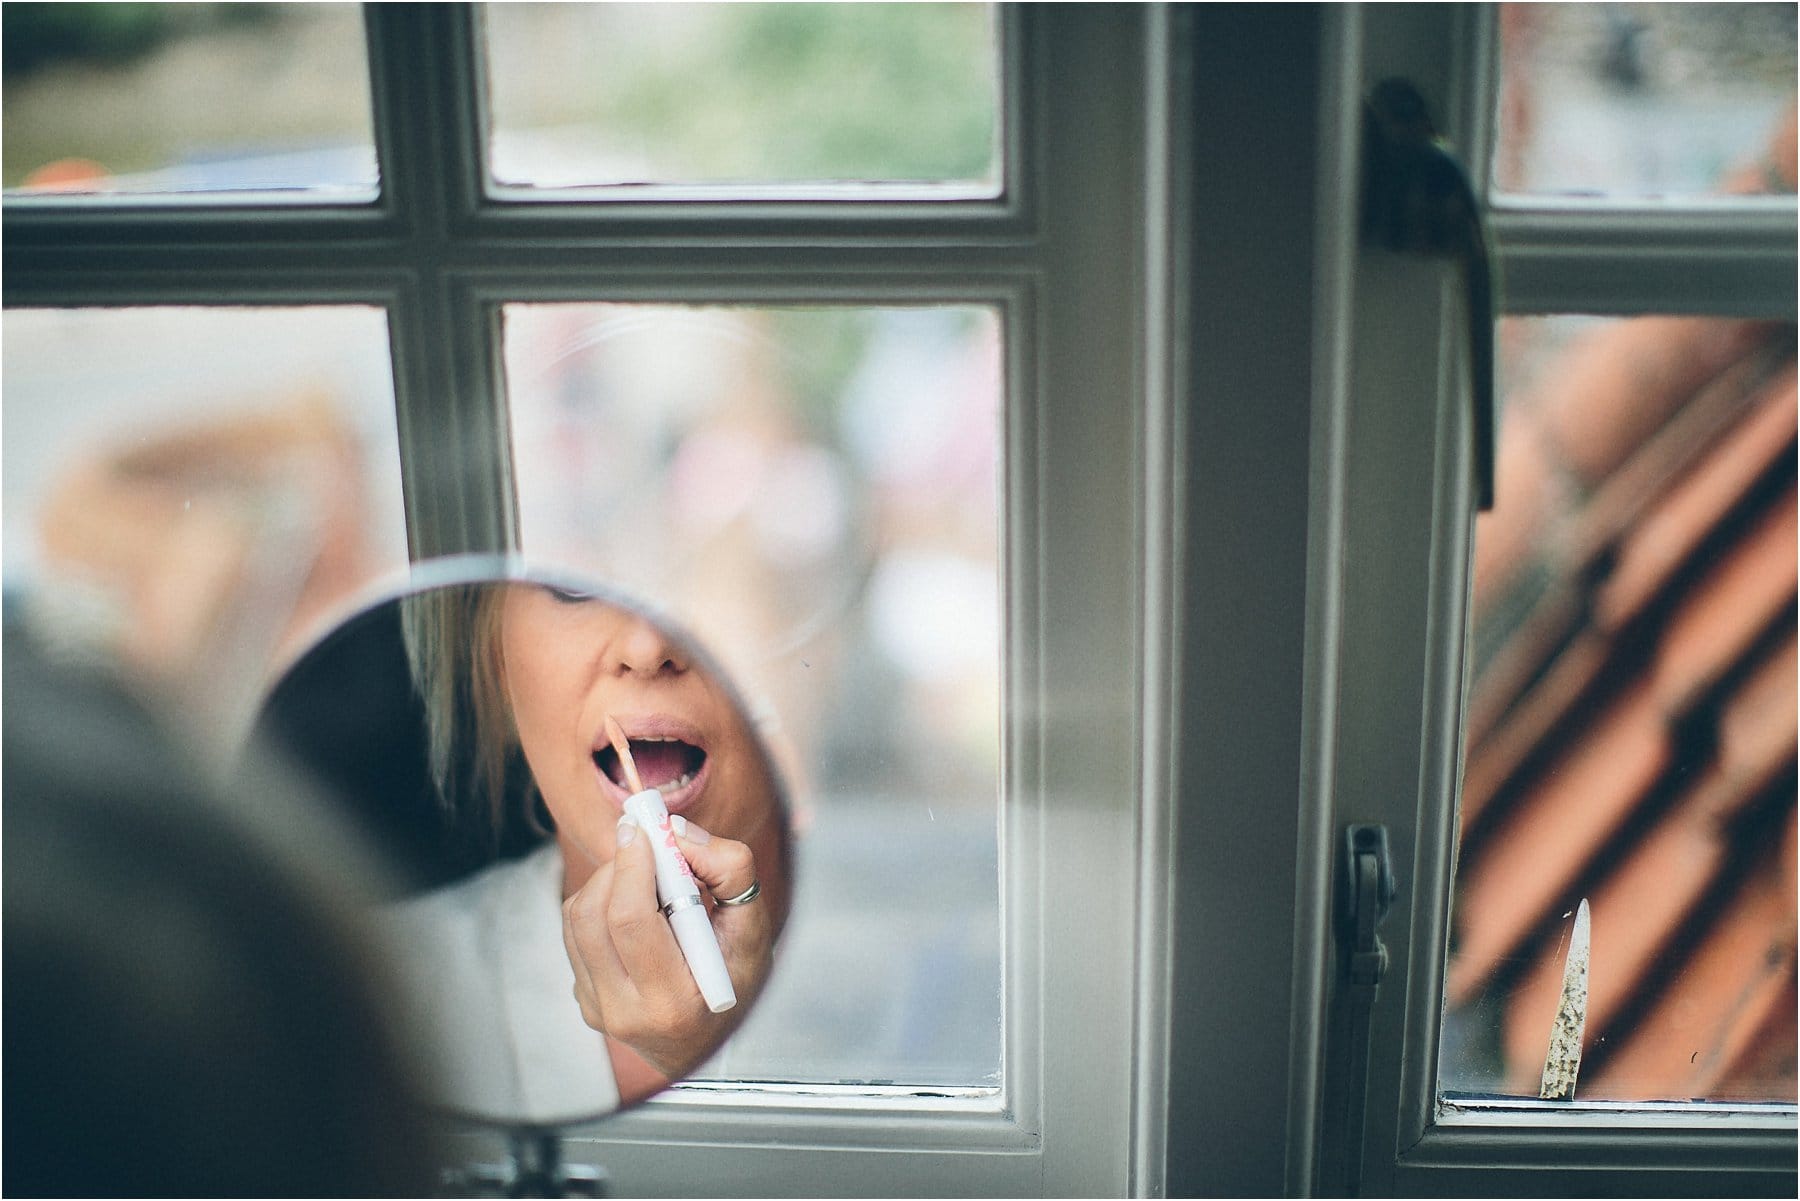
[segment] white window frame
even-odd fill
[[[367,203],[301,195],[6,198],[4,304],[46,306],[370,304],[388,311],[409,551],[412,559],[512,550],[517,536],[498,341],[500,303],[550,300],[742,303],[983,304],[998,308],[1006,335],[1004,598],[1007,610],[1001,860],[1005,1007],[1004,1088],[999,1096],[908,1097],[889,1090],[682,1090],[566,1140],[567,1157],[603,1164],[620,1193],[1126,1193],[1137,1173],[1131,1145],[1141,599],[1145,494],[1145,250],[1160,217],[1145,200],[1147,131],[1164,72],[1167,15],[1156,8],[1003,10],[1004,189],[997,198],[719,199],[691,190],[629,200],[526,201],[485,181],[478,9],[458,4],[365,5],[380,193]],[[462,1137],[469,1161],[487,1157],[488,1136]]]
[[[604,1164],[621,1194],[1296,1195],[1314,1192],[1345,1086],[1330,1064],[1332,839],[1345,821],[1383,821],[1393,834],[1402,892],[1380,932],[1394,959],[1374,1012],[1363,1176],[1368,1194],[1543,1192],[1554,1169],[1582,1169],[1585,1187],[1647,1192],[1793,1192],[1794,1124],[1490,1115],[1449,1123],[1434,1113],[1437,1027],[1458,758],[1471,468],[1456,306],[1441,267],[1362,250],[1356,234],[1361,97],[1376,79],[1401,74],[1418,85],[1485,184],[1491,17],[1482,6],[1031,6],[1005,9],[1005,190],[999,198],[522,203],[484,185],[475,18],[465,6],[370,5],[367,15],[382,193],[373,204],[254,197],[5,201],[5,305],[374,303],[389,312],[412,557],[507,549],[514,537],[494,305],[511,299],[984,304],[998,306],[1007,335],[1005,756],[1002,854],[1007,1089],[1001,1098],[691,1092],[646,1105],[570,1142],[570,1156]],[[1793,203],[1664,207],[1545,205],[1494,214],[1509,312],[1794,312]]]
[[[1343,370],[1345,386],[1318,420],[1326,433],[1314,482],[1312,583],[1317,656],[1309,659],[1307,770],[1302,812],[1314,815],[1296,858],[1307,945],[1296,946],[1295,990],[1311,998],[1338,970],[1330,938],[1317,936],[1330,914],[1331,836],[1349,822],[1380,822],[1389,828],[1401,892],[1380,931],[1392,958],[1373,1016],[1362,1147],[1363,1190],[1370,1195],[1501,1195],[1544,1192],[1792,1196],[1796,1181],[1794,1106],[1438,1105],[1437,1059],[1461,764],[1473,478],[1463,309],[1455,276],[1445,266],[1357,247],[1351,271],[1327,275],[1340,343],[1322,357]],[[1790,196],[1658,202],[1506,198],[1490,208],[1503,314],[1676,313],[1794,318],[1797,214]],[[1400,75],[1417,85],[1486,196],[1497,47],[1492,6],[1433,6],[1344,9],[1327,19],[1328,69],[1336,104],[1349,108],[1379,79]],[[1303,1149],[1361,1082],[1293,1074],[1289,1094],[1319,1107],[1293,1115],[1289,1145]],[[1314,1062],[1331,1063],[1327,1000],[1293,1036],[1320,1050]],[[1350,1148],[1312,1143],[1316,1156],[1288,1162],[1288,1188],[1329,1185],[1300,1175]],[[1358,131],[1342,126],[1339,157],[1350,159]]]

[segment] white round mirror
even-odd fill
[[[404,981],[412,1022],[437,1070],[432,1099],[443,1111],[484,1122],[547,1129],[593,1120],[650,1095],[690,1073],[719,1049],[765,986],[789,907],[792,875],[787,805],[779,774],[739,695],[705,651],[665,619],[594,584],[511,570],[433,583],[368,607],[337,628],[287,669],[260,710],[256,741],[309,771],[399,865],[399,883],[382,902],[375,923]]]

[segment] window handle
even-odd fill
[[[1482,512],[1492,508],[1494,497],[1495,412],[1494,397],[1494,276],[1484,211],[1466,169],[1439,137],[1424,99],[1408,81],[1389,78],[1376,85],[1364,103],[1364,158],[1363,235],[1368,242],[1396,252],[1457,260],[1462,267],[1469,335],[1476,502]]]
[[[1334,1088],[1338,1103],[1327,1102],[1330,1125],[1320,1169],[1319,1191],[1324,1195],[1360,1196],[1366,1133],[1365,1122],[1372,1009],[1389,963],[1388,950],[1376,932],[1398,894],[1386,828],[1382,825],[1358,823],[1345,827],[1336,871],[1336,910],[1341,970],[1334,1042]]]

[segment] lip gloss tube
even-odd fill
[[[649,838],[654,857],[658,898],[705,1002],[713,1013],[725,1012],[736,1004],[736,995],[719,945],[690,867],[679,850],[662,794],[653,788],[635,793],[625,801],[624,809]]]

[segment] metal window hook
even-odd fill
[[[1337,1067],[1334,1091],[1338,1103],[1328,1106],[1331,1135],[1324,1140],[1328,1152],[1321,1164],[1320,1192],[1324,1195],[1358,1196],[1361,1190],[1372,1012],[1390,956],[1376,931],[1398,895],[1387,830],[1379,824],[1357,823],[1344,828],[1336,872],[1336,919],[1341,963],[1333,1057]]]
[[[1365,240],[1394,252],[1457,260],[1463,272],[1469,333],[1475,491],[1478,510],[1491,510],[1494,500],[1495,413],[1494,392],[1494,273],[1484,211],[1466,169],[1441,140],[1421,93],[1404,79],[1385,79],[1375,86],[1364,103],[1364,162],[1362,228]]]

